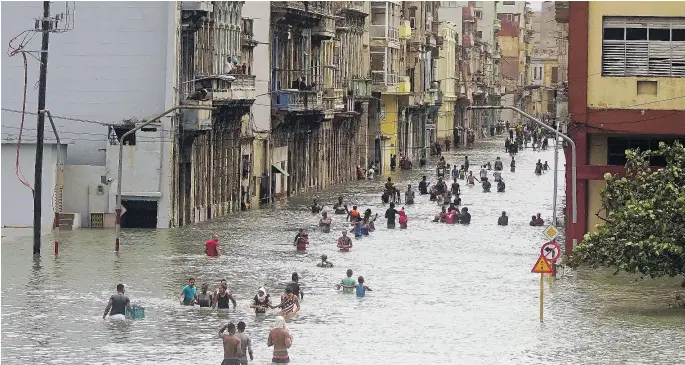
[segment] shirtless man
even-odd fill
[[[284,364],[289,363],[288,349],[292,346],[292,337],[287,328],[285,320],[282,316],[276,317],[273,329],[270,331],[267,342],[268,347],[274,347],[272,360],[272,364]]]
[[[234,324],[231,321],[229,324],[223,327],[219,331],[219,337],[221,337],[223,341],[224,355],[224,359],[220,365],[240,365],[240,361],[239,358],[243,355],[242,351],[241,342],[240,338],[235,336],[236,328]],[[223,334],[225,330],[229,330],[227,334]]]

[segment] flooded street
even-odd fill
[[[517,173],[510,173],[502,140],[481,142],[476,150],[460,150],[446,154],[448,163],[461,162],[467,152],[473,168],[499,156],[504,160],[507,193],[483,193],[481,187],[462,187],[462,201],[473,216],[470,226],[431,223],[440,206],[417,194],[417,204],[407,207],[409,230],[386,230],[380,195],[385,176],[328,191],[302,195],[273,209],[256,210],[189,227],[166,230],[124,230],[120,254],[114,254],[114,231],[84,229],[64,234],[59,258],[52,257],[52,244],[45,243],[41,261],[31,260],[31,238],[2,240],[2,364],[220,364],[223,354],[217,330],[229,320],[247,322],[247,334],[252,337],[256,364],[270,364],[271,350],[265,344],[276,310],[258,318],[248,307],[259,286],[265,286],[275,301],[293,272],[299,272],[305,293],[300,314],[289,324],[294,337],[290,358],[293,364],[331,365],[388,364],[673,364],[685,358],[685,316],[672,315],[635,318],[612,314],[606,302],[620,301],[622,294],[595,281],[574,277],[556,281],[545,293],[545,324],[538,319],[539,276],[530,272],[544,240],[541,227],[529,227],[530,216],[538,212],[551,222],[553,174],[534,176],[534,163],[539,159],[553,165],[553,150],[538,152],[527,150],[517,154]],[[319,198],[329,212],[336,196],[343,195],[346,203],[379,212],[376,233],[355,242],[352,252],[339,253],[335,246],[340,230],[347,227],[342,216],[333,216],[332,234],[317,231],[318,217],[307,211],[313,197]],[[239,308],[225,312],[179,306],[177,296],[189,276],[215,289],[220,279],[226,278]],[[132,302],[146,307],[146,319],[119,323],[101,320],[103,310],[117,283],[124,283]],[[349,267],[374,290],[361,299],[337,292],[333,286],[341,280]],[[435,181],[434,160],[426,168],[391,175],[403,192],[409,182],[416,188],[422,174]],[[296,253],[291,243],[300,226],[310,231],[310,249],[304,254]],[[202,251],[213,231],[219,233],[223,257],[207,258]],[[315,267],[320,255],[325,253],[336,267],[327,270]],[[509,226],[497,227],[497,218],[505,210],[509,216]],[[559,174],[559,197],[562,206],[564,174]]]

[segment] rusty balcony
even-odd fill
[[[272,109],[284,112],[323,112],[323,104],[322,95],[315,91],[286,89],[275,91],[273,94]]]
[[[217,104],[228,103],[234,103],[238,102],[244,104],[250,104],[254,102],[255,96],[255,75],[246,75],[236,74],[229,76],[235,78],[232,80],[227,80],[223,78],[216,78],[212,79],[212,101]]]
[[[312,29],[312,37],[322,39],[328,40],[334,38],[336,33],[336,22],[334,18],[330,17],[324,17],[319,24]]]

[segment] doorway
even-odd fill
[[[132,200],[122,200],[122,205],[126,210],[122,216],[121,225],[122,228],[157,228],[157,217],[158,201]]]

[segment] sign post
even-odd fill
[[[560,258],[561,254],[561,248],[552,237],[551,241],[547,242],[541,246],[540,254],[550,263],[552,272],[548,275],[549,283],[550,288],[554,278],[556,274],[556,269],[555,265],[556,261]],[[547,232],[550,228],[555,228],[551,225],[545,232],[547,237],[551,236]],[[557,235],[551,235],[554,237]]]
[[[543,322],[544,304],[544,274],[552,272],[551,268],[544,255],[540,255],[537,261],[533,267],[531,272],[540,274],[540,300],[539,307],[540,317],[540,321]]]

